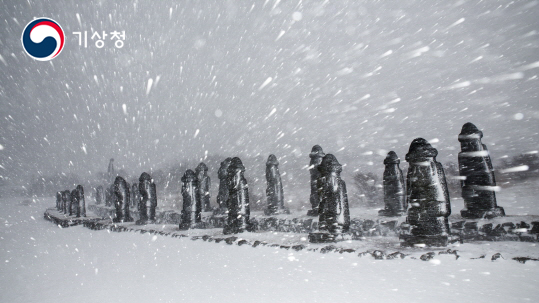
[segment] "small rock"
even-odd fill
[[[241,246],[245,244],[250,244],[247,240],[243,239],[237,242],[238,247],[239,246]]]
[[[232,245],[238,238],[233,236],[231,237],[229,237],[224,239],[227,244]]]
[[[340,253],[341,253],[341,254],[346,252],[347,253],[353,253],[356,251],[353,249],[342,249],[338,252]]]
[[[260,245],[266,246],[264,245],[268,244],[266,242],[262,242],[262,241],[257,240],[253,243],[252,247],[256,247]]]
[[[424,261],[428,261],[434,258],[435,254],[434,252],[429,252],[425,254],[424,254],[419,258]]]
[[[494,254],[491,258],[492,261],[498,260],[499,258],[504,259],[502,255],[500,254],[502,253],[498,253]]]
[[[306,249],[306,246],[301,244],[299,245],[292,246],[292,249],[296,251],[299,251],[304,249],[305,247]]]
[[[384,259],[385,255],[385,253],[384,252],[379,250],[374,250],[376,251],[373,251],[371,255],[377,260],[379,260]]]
[[[332,245],[327,245],[329,246],[326,246],[320,249],[321,254],[322,253],[326,253],[336,250],[336,247]]]

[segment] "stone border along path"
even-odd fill
[[[44,218],[54,223],[63,228],[82,224],[83,226],[92,230],[108,230],[114,232],[139,232],[143,234],[147,233],[175,238],[187,238],[190,236],[176,232],[168,232],[151,229],[129,228],[116,223],[106,222],[101,218],[95,217],[74,218],[63,215],[57,216],[56,209],[50,208],[45,211]],[[200,240],[217,243],[223,242],[229,245],[248,245],[254,247],[263,246],[289,250],[299,251],[303,250],[325,254],[330,252],[343,254],[344,253],[357,253],[356,249],[338,247],[334,245],[329,245],[319,248],[309,248],[304,244],[292,245],[271,244],[264,241],[256,240],[252,242],[237,236],[223,237],[214,237],[207,235],[201,236],[191,236],[191,240]],[[375,250],[371,251],[358,252],[358,257],[371,256],[376,260],[387,260],[408,258],[413,259],[418,259],[398,251],[388,254],[380,250]],[[448,249],[443,251],[439,251],[438,255],[454,255],[457,261],[460,257],[457,250]],[[436,252],[427,252],[419,257],[419,260],[426,261],[430,261],[436,256]],[[528,261],[539,261],[538,259],[527,257],[515,257],[511,259],[523,264]],[[502,257],[501,253],[496,253],[490,257],[493,262]],[[482,255],[473,259],[485,259],[487,255]],[[144,227],[143,225],[138,227]]]

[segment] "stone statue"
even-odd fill
[[[412,141],[406,159],[409,164],[409,168],[407,178],[407,197],[410,207],[408,211],[407,222],[411,227],[411,235],[401,235],[401,239],[405,240],[402,246],[412,246],[416,244],[425,244],[429,246],[447,246],[450,236],[450,230],[448,222],[448,217],[451,213],[451,209],[446,180],[442,164],[436,161],[437,151],[424,138],[417,138]]]
[[[226,158],[221,164],[218,171],[219,185],[219,189],[217,198],[218,208],[214,214],[218,215],[221,214],[225,214],[227,210],[227,204],[229,193],[227,182],[228,174],[228,168],[230,165],[232,158]]]
[[[278,166],[279,163],[275,155],[271,154],[268,158],[266,165],[266,177],[267,185],[266,194],[268,207],[264,210],[265,215],[286,214],[290,213],[288,209],[284,205],[284,196],[281,178]]]
[[[385,208],[379,211],[379,215],[384,216],[400,216],[406,213],[407,209],[407,205],[405,191],[405,186],[404,177],[399,166],[400,160],[394,151],[390,151],[384,161],[385,168],[383,176],[384,196]]]
[[[104,202],[103,199],[104,194],[103,190],[103,186],[102,185],[98,185],[96,189],[96,205],[99,205]]]
[[[78,185],[76,188],[78,197],[79,207],[80,216],[82,217],[86,217],[86,210],[85,199],[84,190],[82,185]]]
[[[202,162],[195,168],[196,178],[196,195],[197,199],[202,206],[202,211],[212,211],[210,203],[210,192],[211,182],[210,178],[207,173],[208,169],[206,165]]]
[[[319,232],[309,234],[309,239],[311,243],[326,242],[331,242],[336,241],[338,236],[349,231],[350,221],[350,214],[346,186],[345,182],[341,178],[342,166],[338,161],[335,156],[331,154],[327,154],[323,159],[319,167],[320,171],[323,175],[322,194],[321,201],[319,205]]]
[[[114,196],[114,185],[113,183],[106,189],[105,194],[105,206],[112,207],[110,206],[114,206],[115,197]]]
[[[131,218],[129,210],[129,188],[125,179],[120,176],[117,176],[114,182],[114,192],[115,200],[116,216],[113,220],[114,223],[129,222],[135,221]]]
[[[312,216],[318,216],[318,209],[320,202],[321,198],[320,194],[322,189],[319,186],[321,183],[320,179],[321,175],[318,167],[321,163],[322,159],[325,155],[322,149],[319,145],[313,146],[310,155],[309,153],[310,161],[309,165],[310,177],[310,184],[311,188],[310,201],[312,209],[308,211],[307,215]]]
[[[192,170],[188,169],[181,178],[182,184],[183,207],[181,215],[181,222],[179,226],[180,230],[186,230],[195,227],[196,223],[201,222],[201,213],[202,209],[201,200],[197,199],[197,195],[198,193],[196,184],[197,182],[197,177]]]
[[[249,219],[250,215],[249,198],[248,186],[247,181],[244,176],[245,168],[240,158],[236,157],[231,160],[231,163],[228,169],[228,176],[227,180],[229,191],[229,196],[227,204],[228,208],[228,217],[227,222],[224,228],[224,234],[240,233],[250,229]]]
[[[148,173],[144,172],[139,178],[139,191],[140,197],[138,205],[139,215],[139,220],[135,223],[141,225],[151,222],[155,221],[157,203],[156,186],[151,177]]]
[[[79,199],[77,189],[73,189],[70,196],[71,198],[71,205],[69,209],[69,215],[75,215],[76,217],[80,217],[80,212]]]
[[[61,211],[62,209],[62,192],[60,191],[59,190],[56,194],[56,207],[57,211]]]
[[[494,171],[489,153],[486,146],[480,141],[484,134],[473,124],[469,122],[463,125],[462,130],[458,137],[461,145],[461,151],[458,156],[460,176],[463,177],[461,183],[462,191],[465,207],[461,212],[462,217],[471,219],[482,218],[490,219],[496,217],[505,216],[504,208],[497,206],[496,196],[494,191],[496,186]]]
[[[140,200],[139,185],[135,182],[134,182],[131,187],[131,191],[130,206],[132,208],[137,208]]]
[[[71,207],[71,194],[70,190],[64,190],[62,193],[62,211],[64,214],[68,214],[68,212]]]

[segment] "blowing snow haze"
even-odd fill
[[[455,161],[459,148],[457,136],[464,122],[472,122],[483,130],[494,161],[503,156],[537,150],[539,139],[539,6],[537,1],[286,1],[2,1],[0,40],[0,175],[9,180],[23,180],[40,172],[77,173],[84,177],[105,169],[111,156],[118,166],[135,173],[185,160],[195,162],[209,155],[254,157],[259,154],[265,158],[271,153],[308,164],[310,148],[317,143],[349,164],[348,170],[374,163],[373,171],[380,170],[386,151],[395,150],[402,160],[410,143],[415,137],[425,137],[438,149],[440,161]],[[21,33],[28,22],[43,15],[61,23],[66,39],[65,48],[56,59],[46,62],[36,61],[26,55],[21,45]],[[94,32],[125,31],[125,47],[117,49],[108,36],[104,48],[97,48],[89,36]],[[75,32],[88,32],[88,46],[80,45]]]

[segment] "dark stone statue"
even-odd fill
[[[182,184],[183,209],[182,210],[181,217],[180,230],[186,230],[191,228],[195,228],[196,224],[201,221],[201,215],[202,207],[201,200],[197,199],[197,195],[198,193],[196,184],[197,182],[197,177],[192,170],[188,169],[181,178]]]
[[[228,169],[228,176],[227,180],[229,191],[229,196],[227,204],[228,208],[228,217],[227,222],[224,228],[224,234],[240,233],[250,229],[249,220],[250,215],[249,198],[248,186],[247,181],[244,176],[245,168],[240,158],[236,157],[231,160],[231,163]]]
[[[331,154],[327,154],[323,159],[319,167],[322,177],[321,201],[319,205],[319,232],[309,234],[309,239],[311,243],[328,242],[332,242],[336,241],[338,236],[349,231],[350,223],[350,214],[346,186],[345,182],[341,178],[342,166],[338,161],[335,156]]]
[[[138,206],[140,199],[139,185],[136,182],[132,184],[131,189],[130,207],[133,208],[139,207]]]
[[[114,182],[114,192],[115,200],[116,216],[112,221],[116,223],[123,222],[131,222],[135,220],[130,216],[129,207],[129,188],[125,179],[120,176],[117,176]]]
[[[379,211],[379,215],[384,216],[400,216],[406,213],[407,209],[407,205],[405,191],[405,186],[404,177],[399,166],[400,160],[394,151],[390,151],[384,161],[385,168],[383,176],[384,200],[385,204],[385,208]]]
[[[77,189],[73,189],[71,192],[71,205],[69,209],[69,214],[70,216],[75,215],[76,217],[80,217],[80,208],[79,203],[80,203],[78,195]]]
[[[407,222],[411,227],[411,235],[401,235],[401,239],[406,240],[401,244],[404,246],[412,246],[418,244],[424,244],[428,246],[446,246],[450,238],[450,230],[448,222],[448,217],[451,213],[451,209],[446,180],[442,164],[436,161],[438,151],[434,148],[423,138],[417,138],[412,141],[406,159],[409,164],[409,168],[407,176],[407,196],[410,207],[408,211]]]
[[[60,191],[59,190],[56,194],[56,209],[59,211],[63,210],[62,209],[62,192]]]
[[[268,158],[266,165],[266,177],[267,185],[266,194],[268,206],[264,212],[266,215],[285,214],[290,214],[289,210],[284,206],[284,196],[281,178],[278,166],[279,163],[275,155],[271,154]]]
[[[114,196],[114,184],[112,184],[106,189],[105,194],[105,206],[112,207],[110,206],[114,206],[115,197]]]
[[[69,190],[64,190],[62,193],[62,212],[67,215],[71,206],[71,191]]]
[[[227,204],[229,192],[227,181],[228,175],[228,169],[230,165],[232,158],[226,158],[221,164],[218,171],[219,185],[219,189],[217,199],[218,207],[214,214],[218,215],[221,214],[225,214],[227,210]]]
[[[196,197],[202,207],[202,211],[212,211],[210,203],[210,192],[211,182],[210,178],[207,173],[208,169],[206,165],[202,162],[195,168],[196,178]]]
[[[321,182],[320,180],[321,174],[319,170],[319,165],[321,164],[322,160],[325,155],[322,149],[319,145],[313,146],[310,155],[309,153],[310,161],[309,165],[310,177],[310,184],[311,188],[310,201],[312,209],[308,211],[307,215],[312,216],[318,216],[319,212],[318,210],[321,199],[321,187],[320,189]]]
[[[139,191],[140,197],[138,206],[139,214],[140,219],[135,223],[141,225],[145,224],[149,222],[155,222],[155,219],[157,203],[156,186],[151,177],[148,173],[144,172],[139,178]]]
[[[102,185],[98,185],[96,189],[96,205],[99,205],[104,202],[104,192],[103,187]]]
[[[79,212],[81,217],[86,217],[86,206],[85,199],[84,190],[82,185],[78,185],[76,188],[78,197],[79,207]]]
[[[469,122],[463,125],[462,130],[458,137],[461,145],[461,151],[458,156],[460,176],[464,177],[461,183],[462,191],[465,207],[461,212],[462,217],[471,219],[482,218],[490,219],[496,217],[505,216],[504,208],[497,206],[496,196],[494,190],[496,186],[494,171],[489,153],[487,147],[480,141],[484,134],[473,124]]]

